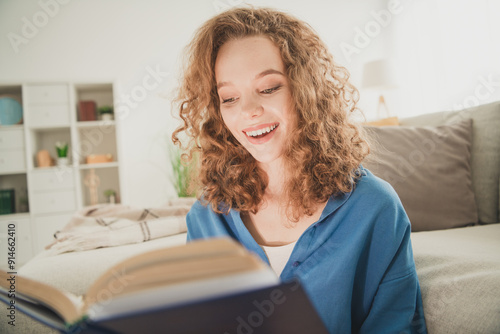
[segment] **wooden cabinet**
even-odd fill
[[[2,228],[14,222],[22,239],[23,261],[43,250],[47,243],[51,242],[53,234],[65,225],[77,210],[95,203],[105,203],[107,199],[103,192],[110,189],[116,193],[116,199],[120,202],[122,185],[120,170],[121,165],[117,133],[118,122],[114,120],[101,121],[98,116],[93,121],[80,121],[78,106],[80,101],[94,101],[97,108],[114,105],[113,83],[32,83],[26,84],[0,85],[0,96],[5,95],[13,96],[23,103],[23,125],[0,126],[0,190],[14,194],[15,211],[0,215],[0,223]],[[68,142],[68,155],[69,163],[65,165],[57,165],[56,142]],[[37,153],[45,149],[54,160],[54,166],[44,167],[38,166]],[[87,164],[89,155],[107,155],[112,157],[112,161],[104,163]],[[89,188],[92,184],[98,185],[92,195]],[[0,239],[5,236],[0,229]],[[0,266],[6,263],[0,258]]]

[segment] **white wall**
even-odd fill
[[[180,1],[152,0],[46,0],[34,1],[0,0],[0,83],[59,81],[85,82],[112,80],[118,82],[117,103],[127,112],[121,113],[122,147],[127,196],[130,204],[144,206],[160,205],[175,194],[168,180],[169,171],[166,144],[177,123],[170,115],[169,97],[177,82],[181,53],[197,27],[220,10],[242,2],[238,0],[202,0]],[[357,85],[361,82],[362,66],[367,61],[387,57],[395,51],[393,30],[398,18],[411,13],[412,7],[405,2],[381,0],[368,1],[362,0],[309,1],[295,0],[249,0],[252,5],[274,7],[290,13],[308,22],[328,45],[335,58],[351,72],[353,84]],[[362,92],[360,105],[368,114],[373,113],[378,93]],[[377,18],[395,2],[398,11],[377,27]],[[139,95],[146,79],[148,84],[156,84],[150,72],[161,72],[156,75],[158,85],[143,96]],[[12,42],[14,34],[25,39]],[[31,24],[38,24],[37,30],[29,29]],[[370,36],[363,38],[368,28]]]
[[[394,107],[402,117],[443,110],[458,110],[468,107],[500,100],[500,1],[496,0],[414,0],[410,0],[402,13],[395,18],[390,40],[394,65],[398,71],[400,87],[393,96]]]

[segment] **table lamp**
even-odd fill
[[[363,69],[362,88],[369,89],[373,89],[382,90],[395,88],[397,87],[395,79],[392,70],[391,70],[388,62],[384,59],[380,59],[366,63]],[[390,117],[391,115],[386,104],[384,96],[380,93],[379,100],[377,111],[377,116],[379,119],[386,118]],[[385,109],[385,114],[386,115],[382,114],[382,109]]]

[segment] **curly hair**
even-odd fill
[[[349,83],[349,73],[345,68],[335,64],[326,47],[309,25],[287,14],[272,9],[247,7],[228,10],[207,21],[197,32],[193,40],[187,47],[187,61],[176,99],[183,124],[174,131],[171,140],[180,145],[179,134],[184,131],[190,139],[190,157],[195,152],[199,153],[198,181],[203,201],[211,206],[215,212],[226,213],[231,209],[246,212],[256,213],[263,200],[268,182],[267,176],[252,156],[232,135],[222,119],[214,71],[216,57],[221,46],[228,41],[250,36],[264,36],[270,39],[279,49],[290,85],[298,125],[283,151],[287,178],[284,191],[288,219],[296,222],[304,215],[312,215],[317,204],[327,201],[330,196],[351,191],[361,162],[369,152],[368,143],[364,140],[361,130],[349,119],[349,113],[355,111],[359,95],[357,89]]]

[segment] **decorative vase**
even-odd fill
[[[101,114],[101,120],[108,121],[109,121],[113,120],[113,115],[108,113],[104,114]]]
[[[68,166],[69,162],[69,161],[67,157],[58,157],[57,161],[57,165],[62,167],[63,166]]]

